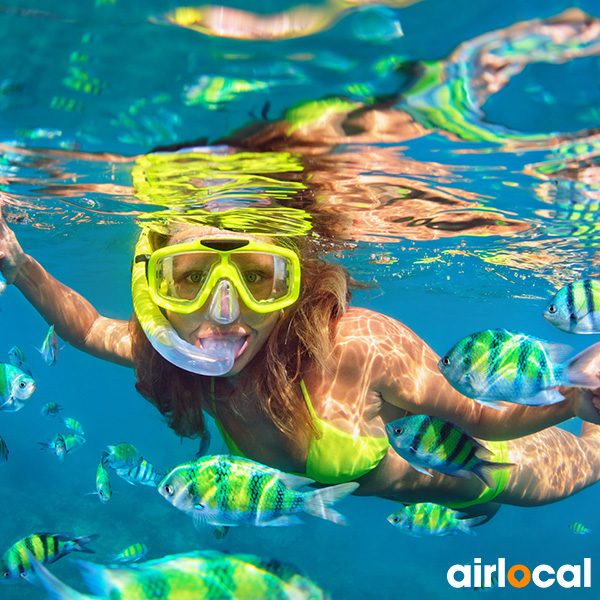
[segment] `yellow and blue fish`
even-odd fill
[[[13,365],[5,363],[0,363],[0,411],[9,412],[15,412],[21,410],[29,401],[36,388],[36,382],[32,377]]]
[[[574,522],[569,525],[569,530],[578,535],[586,535],[591,533],[591,530],[582,524],[578,522]]]
[[[41,412],[42,416],[43,416],[49,419],[53,419],[57,417],[62,409],[63,410],[62,406],[52,402],[48,402],[42,406]]]
[[[112,490],[109,478],[108,473],[101,460],[97,468],[96,477],[96,493],[102,502],[105,503],[109,501],[112,496]]]
[[[57,336],[54,330],[54,325],[51,325],[42,344],[42,348],[39,350],[45,362],[48,366],[53,366],[56,362],[59,349]]]
[[[9,363],[18,368],[24,372],[31,377],[33,377],[30,367],[27,361],[23,352],[18,346],[14,345],[9,351]]]
[[[29,535],[19,540],[6,550],[0,559],[0,581],[14,580],[19,578],[30,579],[32,574],[31,559],[46,564],[53,563],[67,554],[74,551],[89,553],[95,552],[86,545],[97,538],[97,534],[77,537],[64,533],[51,533],[45,532]]]
[[[571,386],[589,388],[600,387],[600,379],[584,371],[600,354],[600,342],[594,344],[566,362],[562,362],[571,349],[568,345],[548,342],[522,333],[500,329],[491,329],[469,335],[458,342],[438,363],[439,370],[449,383],[462,394],[483,404],[499,409],[497,401],[507,401],[527,405],[549,405],[565,399],[556,388],[560,386]]]
[[[556,328],[567,333],[586,334],[600,334],[600,281],[592,279],[583,279],[568,284],[560,289],[549,302],[543,313],[543,317]]]
[[[358,488],[357,482],[344,483],[310,491],[302,491],[298,489],[314,482],[310,479],[282,472],[248,459],[226,455],[205,456],[193,462],[180,465],[171,471],[159,485],[158,490],[161,495],[178,509],[192,516],[196,525],[210,524],[218,526],[252,525],[257,526],[286,526],[302,522],[296,515],[303,512],[338,523],[345,523],[345,518],[331,506]]]
[[[66,427],[81,436],[86,435],[80,423],[76,419],[68,417],[62,418],[62,420]]]
[[[443,419],[426,415],[411,415],[388,423],[385,428],[391,447],[416,470],[424,474],[432,476],[426,469],[430,469],[450,475],[464,477],[471,473],[477,477],[488,487],[495,488],[496,484],[493,475],[494,470],[510,468],[513,464],[492,462],[493,453],[455,424]]]
[[[389,515],[387,519],[390,524],[399,529],[404,533],[415,537],[432,536],[442,536],[453,535],[459,532],[475,535],[471,528],[487,520],[487,516],[481,516],[470,518],[462,518],[464,514],[438,504],[425,502],[407,505]]]
[[[221,553],[213,551],[198,551],[177,555],[171,555],[129,566],[108,567],[84,561],[77,561],[86,583],[94,595],[81,594],[59,580],[34,558],[30,559],[37,579],[51,597],[78,600],[160,600],[191,599],[216,600],[233,599],[237,600],[282,599],[307,600],[328,600],[329,596],[310,579],[291,565],[272,559],[263,559],[252,555]]]
[[[109,561],[112,563],[118,563],[136,562],[142,559],[150,550],[149,546],[142,542],[143,543],[136,543],[129,546],[117,554],[109,556]]]

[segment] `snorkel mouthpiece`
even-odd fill
[[[216,322],[225,325],[233,322],[239,317],[239,305],[236,292],[231,283],[228,279],[222,279],[215,288],[207,317]]]
[[[217,341],[206,344],[201,348],[188,343],[179,337],[176,331],[151,298],[143,262],[138,262],[133,264],[132,275],[132,297],[135,313],[144,332],[154,349],[169,362],[183,369],[197,374],[209,376],[220,376],[229,372],[233,367],[236,353],[239,348],[239,342],[230,338],[222,338]],[[151,248],[146,233],[142,233],[136,247],[136,255],[143,255],[151,253]],[[230,307],[230,315],[234,315],[233,306]],[[229,296],[236,297],[234,293]]]

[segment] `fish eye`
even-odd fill
[[[4,571],[3,573],[3,577],[5,578],[9,578],[10,576],[10,571]]]
[[[547,308],[549,314],[553,314],[557,312],[557,308],[556,305],[552,304],[548,306],[548,310]]]
[[[166,484],[164,487],[164,490],[166,494],[170,496],[174,494],[174,490],[172,486],[170,484]]]
[[[392,520],[394,524],[395,523],[397,523],[401,520],[400,519],[398,516],[394,516]]]
[[[447,355],[443,357],[441,361],[443,365],[448,366],[450,365],[450,359]]]
[[[395,435],[401,435],[403,432],[403,428],[400,426],[395,426],[393,429],[394,436]]]
[[[22,389],[24,389],[26,387],[26,383],[24,381],[20,381],[19,383],[19,387]]]

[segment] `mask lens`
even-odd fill
[[[211,270],[220,260],[219,255],[213,252],[186,252],[163,257],[156,262],[156,291],[162,298],[189,301],[193,301],[199,296],[209,276]]]
[[[230,261],[236,268],[239,274],[240,282],[255,301],[261,303],[277,300],[289,294],[289,286],[291,266],[286,258],[273,254],[264,252],[237,252],[230,255]]]

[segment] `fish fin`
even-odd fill
[[[280,482],[287,488],[291,490],[295,490],[315,483],[315,480],[307,477],[292,474],[288,473],[280,472],[277,476]]]
[[[194,509],[192,513],[192,517],[193,523],[195,528],[199,531],[206,527],[206,526],[210,524],[205,513],[200,510]]]
[[[217,541],[221,541],[228,533],[230,529],[230,526],[222,525],[221,526],[217,526],[214,531],[214,536]]]
[[[503,402],[491,400],[487,400],[482,398],[475,398],[474,400],[482,405],[495,410],[503,411],[507,408]]]
[[[90,535],[78,537],[72,540],[73,547],[72,550],[87,553],[96,553],[93,549],[87,547],[86,545],[99,537],[99,534],[90,534]]]
[[[468,472],[470,472],[478,478],[488,487],[494,489],[496,488],[497,484],[496,480],[494,479],[493,472],[497,470],[516,467],[516,465],[512,463],[494,463],[483,461],[470,471],[461,471],[456,474],[463,476]]]
[[[81,593],[68,586],[53,575],[49,570],[36,560],[30,552],[26,551],[30,563],[37,580],[47,592],[49,600],[93,600],[90,596]]]
[[[262,526],[269,527],[273,527],[290,526],[302,524],[304,522],[296,516],[292,515],[285,515],[270,521],[262,523]],[[332,511],[338,514],[343,520],[343,516],[335,511]]]
[[[129,572],[125,569],[117,567],[106,567],[102,565],[82,560],[73,560],[79,568],[82,577],[86,585],[92,594],[94,594],[93,599],[97,600],[97,596],[106,597],[110,597],[115,588],[114,578],[116,573],[121,581],[127,582],[135,577],[135,574]],[[91,596],[84,596],[83,598],[92,600]]]
[[[559,343],[550,342],[543,340],[538,340],[541,344],[546,352],[551,362],[555,364],[559,364],[565,361],[568,356],[572,351],[572,347],[568,345]]]
[[[345,524],[346,520],[344,516],[334,510],[331,506],[356,490],[360,486],[355,481],[326,487],[305,493],[305,497],[304,510],[309,514],[335,522],[333,523]]]
[[[477,534],[472,529],[472,528],[484,522],[489,518],[485,515],[464,519],[459,519],[457,529],[467,534],[475,536]]]
[[[576,355],[566,363],[564,373],[563,384],[566,385],[594,389],[600,387],[600,378],[598,374],[600,371],[600,342],[597,342]]]
[[[528,406],[543,406],[555,404],[565,400],[565,397],[555,388],[543,390],[535,395],[526,399],[520,401],[519,403]]]
[[[421,473],[430,477],[433,477],[433,474],[431,473],[425,468],[408,461],[410,466],[417,471]]]

